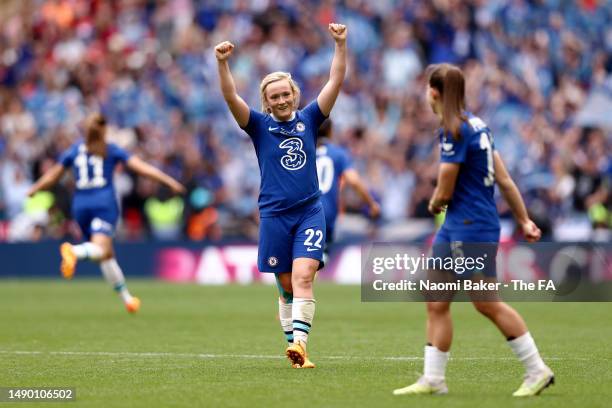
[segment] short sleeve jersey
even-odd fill
[[[327,143],[317,148],[317,166],[319,186],[321,193],[321,200],[324,210],[328,228],[333,228],[338,214],[338,205],[340,189],[340,183],[341,177],[344,172],[352,167],[352,160],[348,152],[343,148],[332,143]]]
[[[500,229],[499,219],[494,198],[494,167],[493,154],[494,148],[493,137],[489,128],[484,121],[467,111],[467,121],[462,124],[460,130],[460,137],[455,138],[449,133],[439,129],[440,151],[441,163],[454,163],[461,164],[453,195],[447,210],[444,226],[450,230],[472,229],[476,228],[484,230]]]
[[[282,122],[276,120],[269,114],[264,114],[251,109],[248,123],[244,128],[253,141],[259,165],[261,177],[261,183],[259,201],[260,217],[271,216],[300,206],[314,200],[320,195],[317,177],[316,162],[316,141],[318,129],[325,118],[315,100],[301,110],[296,111],[294,116],[291,120]]]
[[[128,162],[130,154],[116,145],[111,143],[107,144],[107,148],[105,157],[94,155],[88,153],[85,143],[79,142],[74,144],[60,156],[59,161],[65,168],[72,168],[76,182],[76,190],[74,198],[74,206],[85,206],[94,208],[107,206],[111,203],[116,203],[115,193],[113,183],[113,175],[116,164]]]

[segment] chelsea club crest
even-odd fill
[[[272,256],[268,258],[268,265],[271,267],[276,267],[278,264],[278,259],[276,257]]]

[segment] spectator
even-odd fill
[[[258,106],[258,81],[272,66],[294,72],[307,101],[322,87],[333,46],[320,31],[328,21],[339,20],[349,25],[349,71],[333,113],[338,142],[347,146],[383,204],[384,225],[427,216],[422,206],[433,185],[436,142],[430,130],[436,122],[422,98],[424,65],[442,60],[461,64],[466,74],[468,103],[493,129],[496,144],[528,203],[545,210],[553,227],[569,219],[591,217],[593,228],[610,230],[611,199],[609,177],[612,131],[596,125],[584,129],[572,120],[592,90],[610,90],[612,61],[609,23],[612,13],[608,2],[488,2],[469,0],[428,2],[423,0],[370,2],[297,1],[224,3],[171,0],[162,2],[138,1],[37,0],[34,9],[23,2],[16,12],[0,6],[0,220],[14,221],[23,211],[26,191],[38,163],[53,157],[79,137],[79,124],[88,111],[102,110],[115,128],[112,139],[189,184],[190,194],[185,202],[168,202],[155,195],[156,186],[131,175],[119,174],[125,221],[118,232],[124,239],[189,236],[194,239],[234,236],[253,237],[259,174],[251,165],[252,147],[230,117],[218,90],[213,45],[227,37],[239,45],[233,67],[238,91],[251,106]],[[62,229],[46,228],[36,234],[57,236]]]

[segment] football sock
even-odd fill
[[[516,356],[523,364],[527,372],[530,373],[536,372],[542,369],[546,366],[541,357],[537,348],[534,340],[529,332],[528,332],[508,342],[508,344]]]
[[[279,317],[282,329],[285,335],[286,340],[289,344],[293,344],[294,339],[293,332],[292,309],[292,303],[285,303],[280,299],[278,300],[279,308]]]
[[[424,375],[427,379],[434,380],[443,380],[445,377],[445,371],[447,363],[449,358],[450,352],[443,352],[436,348],[437,347],[426,345],[424,353]]]
[[[112,286],[115,291],[118,292],[124,302],[129,302],[132,298],[129,292],[125,283],[125,279],[121,269],[118,264],[115,258],[111,258],[100,263],[100,267],[105,278]]]
[[[294,343],[300,341],[304,343],[307,343],[308,336],[310,331],[315,310],[315,299],[297,298],[293,298],[292,311],[292,316]]]
[[[73,245],[72,248],[73,252],[78,259],[89,259],[95,261],[100,260],[103,255],[103,249],[98,245],[94,243],[90,242],[86,242],[79,245]]]

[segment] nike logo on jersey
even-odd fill
[[[295,132],[291,130],[289,130],[289,131],[281,127],[268,127],[268,131],[271,132],[287,136],[296,136]]]
[[[307,252],[318,251],[319,249],[320,248],[307,247]]]
[[[306,129],[306,125],[302,122],[300,121],[296,123],[296,125],[291,129],[286,129],[279,126],[273,127],[269,126],[268,129],[269,132],[273,132],[282,134],[288,136],[299,136],[299,134],[304,132]]]

